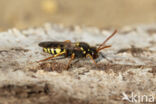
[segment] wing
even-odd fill
[[[40,47],[47,48],[59,48],[57,47],[64,49],[74,50],[78,50],[78,51],[82,50],[81,47],[86,47],[86,48],[90,46],[86,43],[84,42],[73,42],[75,43],[69,42],[65,42],[51,41],[46,41],[44,42],[40,42],[39,45]]]
[[[69,43],[65,42],[59,42],[55,41],[57,42],[53,41],[55,42],[50,41],[46,41],[44,42],[40,42],[39,45],[41,47],[47,48],[51,48],[64,47],[70,45]]]
[[[53,41],[55,42],[50,41],[46,41],[44,42],[40,42],[39,45],[40,47],[47,48],[59,48],[57,47],[61,48],[65,49],[63,48],[70,49],[76,49],[79,47],[76,47],[76,43],[67,42],[63,42]]]

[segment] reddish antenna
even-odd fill
[[[97,49],[97,53],[98,52],[103,49],[106,48],[112,47],[110,46],[112,45],[105,46],[106,42],[114,36],[117,32],[117,30],[115,30],[105,41],[101,44],[100,45]]]

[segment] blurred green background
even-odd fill
[[[116,28],[121,27],[127,25],[144,24],[148,24],[155,23],[156,21],[156,0],[0,0],[0,14],[1,12],[0,21],[0,29],[1,31],[6,30],[6,29],[15,27],[20,29],[24,29],[29,27],[40,26],[47,22],[54,23],[62,24],[66,26],[76,25],[95,26],[101,28],[107,28],[114,27]]]

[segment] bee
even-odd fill
[[[97,47],[93,46],[90,46],[88,43],[84,42],[72,42],[69,40],[68,40],[61,42],[56,41],[52,42],[53,41],[47,41],[41,42],[40,41],[39,46],[43,48],[43,51],[47,53],[52,54],[52,56],[39,61],[37,62],[42,62],[47,60],[52,59],[59,56],[70,57],[70,59],[67,65],[66,69],[68,70],[72,60],[76,58],[83,58],[90,57],[90,58],[97,67],[97,64],[95,60],[99,56],[99,52],[104,49],[107,48],[111,47],[111,45],[105,45],[107,41],[111,38],[116,34],[117,30],[115,30],[104,42]]]

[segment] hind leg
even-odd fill
[[[70,40],[66,40],[63,42],[71,43],[71,41]]]
[[[70,60],[69,60],[68,64],[66,68],[68,70],[69,69],[69,65],[70,65],[72,60],[75,58],[75,54],[73,53]]]
[[[48,60],[59,56],[65,54],[65,52],[61,52],[61,53],[54,55],[50,57],[46,58],[42,60],[37,61],[37,62],[41,62],[46,61]]]

